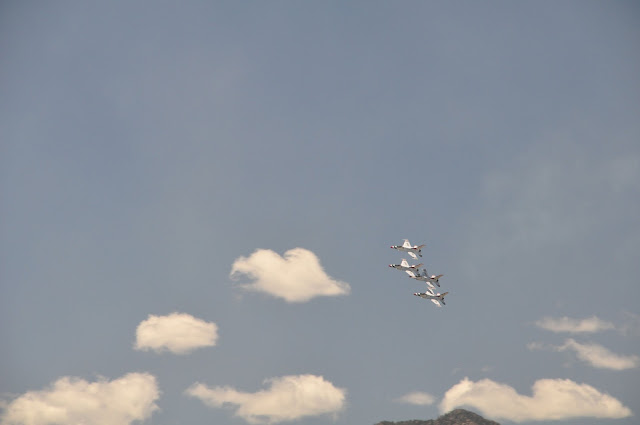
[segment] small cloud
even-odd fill
[[[539,342],[531,342],[527,344],[527,348],[532,351],[537,350],[553,350],[555,346],[547,344],[546,344]]]
[[[622,370],[635,368],[640,365],[640,357],[635,355],[625,356],[619,355],[598,344],[582,344],[571,338],[566,340],[564,344],[559,346],[537,342],[532,342],[526,345],[529,350],[540,350],[560,352],[573,351],[579,359],[587,363],[596,368],[610,369],[615,370]]]
[[[603,346],[596,344],[582,344],[572,339],[567,339],[564,345],[555,348],[558,351],[566,351],[570,350],[575,352],[578,358],[596,368],[600,368],[616,370],[623,370],[635,368],[640,364],[640,359],[637,355],[623,356],[613,353]]]
[[[275,378],[264,381],[270,384],[270,388],[254,393],[247,393],[238,391],[230,387],[218,387],[210,388],[198,382],[186,390],[186,394],[198,398],[209,406],[218,408],[224,405],[237,405],[235,415],[252,424],[269,424],[288,421],[293,421],[308,416],[315,416],[329,414],[336,414],[343,409],[345,404],[346,390],[338,388],[320,376],[310,375],[298,375]]]
[[[581,320],[569,318],[565,316],[560,318],[545,317],[535,322],[535,325],[543,329],[557,333],[567,332],[568,333],[592,333],[612,329],[615,327],[612,323],[604,321],[595,316]]]
[[[395,400],[396,402],[417,405],[431,405],[435,402],[435,398],[431,395],[427,393],[421,392],[413,392],[405,395]]]
[[[621,334],[628,337],[640,337],[640,315],[633,313],[629,312],[625,312],[625,320],[623,324],[618,329]]]
[[[301,248],[295,248],[288,251],[282,256],[271,250],[259,249],[248,257],[240,257],[234,261],[230,275],[231,279],[237,279],[239,275],[246,275],[255,281],[253,283],[240,285],[243,289],[252,291],[263,292],[283,299],[288,302],[305,302],[317,296],[329,296],[348,295],[351,287],[346,283],[333,279],[325,273],[317,256],[311,251]]]
[[[198,348],[215,345],[218,337],[218,328],[216,324],[198,319],[188,314],[182,313],[173,313],[166,316],[149,315],[147,319],[141,322],[137,327],[135,349],[145,351],[152,350],[158,352],[167,350],[175,354],[186,354]]]
[[[39,391],[29,391],[5,405],[4,412],[0,418],[1,425],[21,424],[37,425],[68,424],[123,425],[148,419],[157,408],[155,401],[160,397],[155,377],[147,373],[130,373],[112,381],[101,378],[95,382],[89,382],[75,377],[62,377],[52,384],[50,388]]]
[[[468,406],[479,410],[482,415],[498,420],[507,420],[515,422],[561,420],[582,417],[605,418],[622,418],[631,416],[633,413],[619,401],[607,394],[602,393],[590,385],[577,383],[567,379],[542,379],[535,382],[532,389],[532,396],[518,394],[515,389],[510,386],[486,379],[475,382],[465,378],[447,391],[439,407],[441,413],[445,413],[457,407]]]

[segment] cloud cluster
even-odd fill
[[[317,296],[333,296],[346,295],[350,293],[350,286],[346,283],[333,279],[325,273],[316,255],[311,251],[301,248],[295,248],[288,251],[282,256],[271,250],[261,249],[257,250],[248,257],[240,257],[233,262],[230,278],[236,279],[241,275],[245,275],[254,280],[253,283],[240,285],[243,289],[262,292],[281,298],[291,303],[298,302],[305,302]]]
[[[148,419],[157,408],[156,402],[160,393],[154,376],[147,373],[130,373],[112,381],[102,378],[94,382],[72,377],[61,377],[45,390],[28,392],[10,401],[0,400],[0,425],[41,425],[64,424],[123,425]],[[292,421],[303,417],[337,413],[345,407],[346,390],[336,387],[321,376],[299,375],[268,379],[269,388],[255,393],[244,393],[228,387],[209,388],[202,384],[195,384],[184,392],[212,406],[236,405],[236,415],[253,424]],[[304,302],[316,296],[348,295],[350,288],[348,284],[330,278],[323,270],[316,255],[300,247],[286,252],[283,258],[269,250],[257,250],[249,258],[240,257],[233,263],[231,275],[246,274],[256,282],[242,286],[247,289],[265,292],[292,302]],[[134,348],[137,350],[186,354],[198,348],[217,345],[218,325],[178,312],[164,316],[150,315],[137,326]]]
[[[204,321],[184,313],[173,313],[166,316],[160,316],[150,315],[138,325],[136,332],[136,342],[134,348],[138,350],[152,350],[159,352],[167,350],[175,354],[186,354],[200,347],[215,346],[218,336],[218,329],[216,324]]]
[[[417,405],[431,405],[435,402],[435,398],[430,394],[423,392],[411,392],[400,397],[395,400],[396,402]]]
[[[625,356],[616,354],[601,345],[593,343],[581,343],[571,338],[565,340],[564,344],[557,346],[534,342],[527,344],[527,347],[531,350],[549,350],[559,352],[571,351],[575,353],[577,358],[596,368],[616,370],[622,370],[635,368],[640,365],[640,357],[636,355]],[[545,317],[535,322],[538,327],[557,333],[563,332],[572,333],[593,333],[616,328],[614,324],[609,322],[604,321],[593,315],[592,317],[580,320],[574,319],[567,317],[557,318]]]
[[[560,318],[545,317],[535,322],[537,327],[556,333],[593,333],[606,330],[614,329],[615,327],[612,323],[602,320],[595,316],[594,316],[580,320],[570,318],[565,316]]]
[[[101,378],[95,382],[89,382],[82,379],[70,377],[62,377],[45,390],[28,392],[9,402],[0,420],[1,425],[16,425],[86,424],[99,425],[124,425],[148,419],[157,408],[155,401],[160,397],[155,377],[147,373],[130,373],[112,381]]]
[[[507,420],[516,422],[558,420],[581,417],[610,418],[624,418],[632,415],[631,410],[623,405],[620,401],[586,384],[579,384],[567,379],[542,379],[535,382],[532,389],[532,396],[520,395],[510,386],[486,379],[475,382],[465,378],[446,392],[439,408],[442,413],[447,412],[457,407],[468,406],[477,409],[485,416],[498,420]]]
[[[296,375],[269,379],[265,382],[270,384],[270,388],[254,393],[241,392],[229,387],[218,387],[210,388],[198,382],[185,391],[188,395],[198,398],[208,405],[214,407],[221,407],[226,404],[237,406],[235,414],[252,424],[268,424],[296,420],[306,416],[314,416],[326,414],[336,414],[344,408],[345,402],[346,390],[338,388],[320,376],[310,375]]]

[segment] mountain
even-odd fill
[[[435,419],[427,420],[412,420],[396,422],[386,421],[382,421],[374,425],[501,425],[494,421],[488,420],[475,413],[462,409],[456,409]]]

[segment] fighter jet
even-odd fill
[[[421,275],[417,272],[419,274],[414,273],[411,271],[406,271],[410,278],[422,281],[427,285],[429,289],[433,289],[432,290],[436,288],[430,280],[426,279]]]
[[[433,284],[434,284],[439,287],[440,287],[439,280],[439,278],[443,276],[442,274],[438,275],[433,275],[429,276],[426,269],[423,269],[422,273],[418,272],[413,274],[412,276],[410,273],[410,277],[417,280],[425,282],[429,287],[433,288]]]
[[[391,248],[396,249],[402,252],[407,252],[413,259],[417,259],[416,253],[420,257],[422,257],[421,250],[425,245],[415,246],[411,245],[408,239],[404,239],[403,244],[401,245],[392,245]]]
[[[423,264],[414,265],[410,266],[407,261],[406,259],[402,259],[401,264],[391,264],[388,266],[398,270],[407,272],[411,277],[412,273],[414,276],[417,271],[419,274],[419,269]]]
[[[414,293],[415,296],[419,296],[419,297],[431,300],[432,302],[440,307],[441,307],[441,302],[443,306],[444,304],[445,306],[444,297],[449,293],[447,292],[446,292],[442,294],[438,293],[434,293],[431,289],[427,289],[427,291],[423,293]]]

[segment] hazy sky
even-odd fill
[[[4,2],[0,13],[0,424],[190,425],[272,423],[370,425],[382,420],[428,419],[462,406],[499,422],[632,425],[640,415],[640,119],[640,7],[634,1],[234,2]],[[421,261],[449,293],[444,308],[412,295],[427,288],[387,265],[409,257],[389,248],[405,239],[425,245]]]

